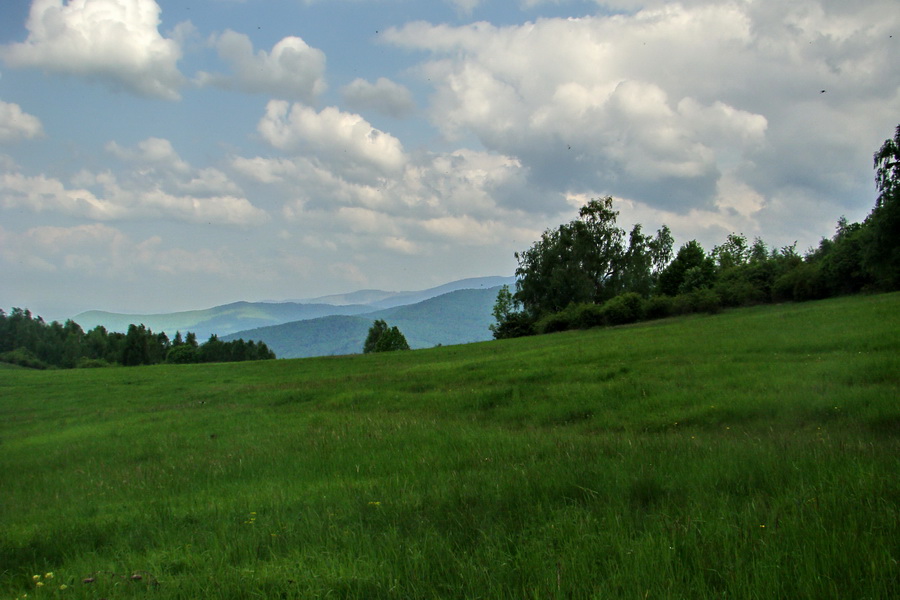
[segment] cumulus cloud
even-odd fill
[[[9,66],[39,68],[49,72],[73,75],[103,82],[115,89],[122,89],[138,95],[173,100],[180,98],[178,91],[184,80],[176,65],[182,53],[177,42],[159,34],[160,8],[154,0],[71,0],[64,4],[59,0],[34,0],[26,26],[29,33],[25,42],[11,44],[2,49],[2,57]]]
[[[179,173],[185,173],[190,170],[190,166],[178,156],[170,142],[165,139],[152,137],[138,143],[137,147],[133,149],[123,147],[113,141],[109,142],[106,146],[106,150],[120,159],[131,163],[157,167],[167,171]]]
[[[415,110],[415,103],[410,92],[407,88],[384,77],[379,77],[374,84],[360,78],[356,79],[341,90],[345,104],[351,109],[359,111],[370,109],[392,117],[399,118],[412,114]]]
[[[0,101],[0,143],[6,143],[16,141],[23,139],[32,139],[43,135],[43,126],[38,118],[23,111],[18,104]]]
[[[228,30],[212,39],[212,43],[221,58],[228,63],[233,71],[232,75],[213,74],[202,72],[197,75],[197,82],[201,85],[209,85],[251,93],[266,94],[280,98],[311,102],[327,88],[324,78],[326,58],[322,51],[307,45],[302,38],[294,36],[285,37],[274,45],[270,53],[262,50],[254,53],[252,43],[247,35]]]
[[[32,210],[36,212],[55,211],[70,215],[82,216],[94,219],[104,220],[120,218],[125,215],[125,207],[98,197],[88,190],[80,188],[69,189],[59,180],[41,175],[32,177],[26,176],[19,173],[7,173],[0,176],[0,204],[5,208],[22,208]]]
[[[246,198],[231,196],[213,196],[203,197],[173,194],[160,189],[136,189],[123,186],[113,174],[107,172],[98,174],[82,173],[77,177],[77,181],[100,189],[98,194],[85,187],[69,187],[59,180],[41,175],[32,177],[15,173],[0,175],[0,206],[9,209],[25,209],[37,212],[56,212],[72,216],[104,221],[141,219],[150,217],[180,220],[196,223],[211,223],[227,225],[257,225],[267,220],[267,213],[252,205]]]
[[[131,150],[110,142],[107,147],[110,152],[130,164],[121,176],[108,171],[98,173],[83,171],[77,174],[68,185],[60,180],[43,175],[27,176],[18,172],[5,173],[0,178],[0,206],[43,212],[56,212],[72,216],[104,221],[131,220],[153,217],[197,223],[249,226],[258,225],[268,220],[267,213],[242,196],[239,187],[222,172],[214,168],[196,169],[181,159],[166,139],[150,138]]]
[[[886,40],[900,21],[889,0],[879,0],[863,8],[814,0],[795,2],[633,2],[623,0],[597,3],[617,12],[580,18],[544,20],[502,27],[480,22],[458,27],[416,22],[386,31],[382,39],[397,46],[431,53],[417,70],[435,88],[430,107],[431,120],[449,139],[476,139],[491,152],[518,160],[531,188],[545,193],[606,194],[632,199],[681,215],[697,210],[721,214],[721,194],[733,194],[731,217],[760,219],[774,198],[790,196],[787,190],[821,181],[817,191],[830,198],[857,197],[871,177],[860,178],[852,157],[870,155],[878,131],[889,130],[896,111],[900,65]]]
[[[334,107],[326,107],[320,112],[298,103],[292,105],[285,101],[273,100],[268,103],[265,114],[258,124],[258,131],[267,142],[279,150],[311,156],[348,178],[356,180],[370,180],[400,172],[407,161],[407,157],[399,140],[391,135],[375,128],[358,114],[344,112]]]
[[[335,243],[346,249],[378,248],[399,254],[436,255],[450,247],[482,248],[513,243],[524,246],[541,233],[543,212],[527,213],[506,197],[521,181],[521,167],[517,160],[487,152],[463,149],[448,153],[422,153],[411,156],[402,171],[370,182],[351,181],[304,156],[235,158],[232,167],[244,176],[278,190],[286,203],[282,215],[286,224],[305,230],[304,244],[313,250]]]

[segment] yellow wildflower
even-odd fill
[[[47,572],[44,577],[47,579],[52,579],[54,576],[53,572]]]
[[[36,583],[36,587],[43,587],[44,585],[45,584],[41,581],[39,581]]]
[[[34,580],[32,581],[39,581],[41,578],[41,576],[36,574],[37,575],[33,575],[32,579]]]

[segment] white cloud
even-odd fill
[[[233,72],[232,76],[202,72],[198,74],[197,80],[200,85],[213,85],[227,89],[236,89],[244,92],[266,94],[280,98],[311,102],[327,88],[324,78],[326,58],[322,51],[307,45],[302,38],[292,36],[286,37],[275,44],[270,52],[261,50],[254,54],[252,43],[247,35],[228,30],[212,39],[212,43],[218,51],[219,56],[229,64]]]
[[[373,84],[359,77],[342,89],[343,98],[348,107],[354,110],[360,111],[371,109],[386,115],[397,118],[408,116],[415,111],[415,103],[410,92],[407,88],[381,76]]]
[[[170,142],[165,139],[152,137],[139,142],[136,149],[123,148],[113,140],[106,145],[107,151],[122,160],[148,167],[157,167],[163,170],[179,173],[186,173],[190,170],[190,166],[178,156]]]
[[[458,27],[417,22],[386,31],[382,39],[401,47],[428,51],[432,55],[418,67],[420,76],[436,88],[430,109],[432,123],[451,139],[476,139],[491,152],[517,160],[530,188],[549,197],[554,193],[613,194],[683,215],[695,210],[719,213],[723,193],[736,195],[721,218],[739,224],[744,217],[763,224],[774,197],[790,197],[789,189],[822,183],[815,190],[834,203],[853,201],[871,185],[869,172],[861,174],[853,159],[870,155],[878,132],[889,131],[896,116],[900,67],[887,35],[900,24],[900,15],[889,0],[877,0],[863,7],[828,1],[802,0],[795,2],[597,2],[623,13],[570,19],[548,19],[502,27],[480,22]]]
[[[79,183],[88,183],[102,191],[99,195],[83,187],[68,188],[62,181],[42,175],[31,177],[16,173],[0,175],[0,206],[9,209],[25,209],[37,212],[58,212],[67,215],[104,221],[152,218],[166,218],[190,222],[248,226],[261,224],[268,219],[267,214],[250,203],[246,198],[231,196],[213,196],[205,197],[172,194],[160,189],[135,189],[122,186],[112,173],[91,174],[82,172],[77,178]]]
[[[43,135],[43,128],[40,120],[36,117],[24,112],[18,104],[0,101],[0,143],[6,143],[16,141],[23,139],[32,139]]]
[[[65,4],[58,0],[34,0],[26,26],[30,34],[24,42],[11,44],[2,49],[2,57],[9,66],[39,68],[49,72],[68,74],[102,81],[116,89],[123,89],[139,95],[174,100],[179,98],[178,88],[183,84],[183,78],[176,65],[182,54],[179,43],[159,35],[160,9],[155,0],[71,0]]]
[[[8,209],[29,209],[36,212],[49,211],[101,220],[121,218],[126,215],[126,207],[98,197],[88,190],[81,188],[69,189],[59,180],[41,175],[30,177],[17,173],[7,173],[0,176],[0,205]]]
[[[320,112],[298,103],[292,105],[285,101],[273,100],[268,103],[265,116],[258,123],[258,131],[267,142],[279,150],[310,156],[348,178],[367,181],[401,172],[407,160],[400,141],[391,135],[377,129],[357,114],[343,112],[333,107],[326,107]]]
[[[197,223],[249,226],[260,225],[269,219],[267,213],[242,196],[240,188],[222,172],[215,168],[195,169],[179,157],[167,139],[150,138],[139,143],[135,149],[124,148],[113,142],[106,145],[110,153],[127,162],[131,168],[119,175],[106,171],[98,173],[83,171],[74,176],[69,186],[57,179],[45,175],[27,176],[16,171],[0,175],[0,206],[7,208],[22,208],[38,212],[58,212],[68,215],[105,221],[142,219],[153,217]]]
[[[233,164],[235,170],[259,182],[273,185],[285,201],[283,216],[286,223],[313,233],[305,237],[310,248],[324,247],[326,241],[348,249],[382,248],[403,254],[423,256],[448,251],[449,246],[477,248],[507,246],[512,242],[522,246],[539,236],[546,213],[537,211],[537,217],[519,209],[511,197],[517,194],[522,176],[521,164],[509,157],[470,150],[459,150],[451,153],[419,154],[412,157],[402,172],[367,183],[347,180],[337,171],[332,171],[304,157],[282,158],[237,158]]]

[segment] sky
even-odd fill
[[[840,216],[860,222],[875,204],[873,154],[900,122],[900,11],[895,0],[430,0],[3,0],[0,4],[0,308],[22,307],[53,320],[93,309],[146,314],[197,309],[238,301],[282,301],[364,289],[420,290],[467,277],[514,274],[516,251],[526,250],[545,230],[571,220],[590,198],[613,196],[623,229],[639,223],[650,233],[666,223],[679,245],[695,238],[709,250],[734,232],[804,252],[832,233]]]

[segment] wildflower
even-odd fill
[[[369,506],[380,506],[382,502],[378,501],[373,501],[368,503]]]
[[[68,586],[65,584],[61,584],[59,587],[60,590],[63,590],[67,589]]]
[[[44,575],[45,579],[52,579],[54,576],[53,572],[49,572]]]
[[[45,584],[41,581],[37,581],[39,582],[36,582],[36,587],[43,587],[44,585]]]
[[[32,579],[34,580],[32,581],[39,581],[41,578],[41,576],[36,574],[37,575],[33,575]]]

